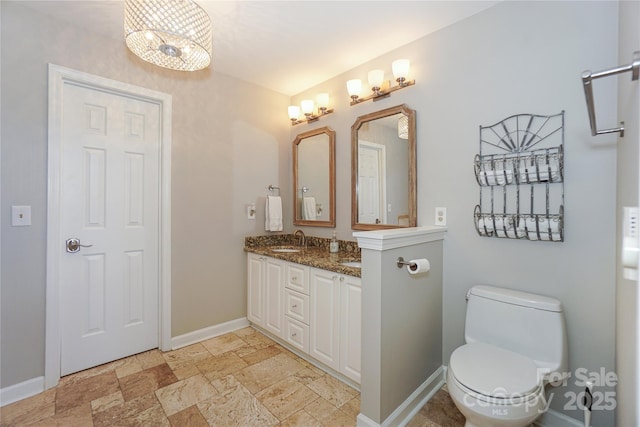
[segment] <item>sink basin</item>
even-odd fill
[[[285,253],[297,253],[301,251],[300,249],[288,248],[272,248],[271,250],[272,252]]]
[[[359,268],[361,268],[361,262],[357,261],[350,261],[346,262],[341,262],[341,265],[348,267]]]

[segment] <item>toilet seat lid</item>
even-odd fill
[[[456,380],[469,389],[483,395],[495,398],[513,398],[525,396],[537,391],[541,383],[537,365],[530,359],[517,353],[484,343],[470,343],[457,348],[451,356],[449,367]]]

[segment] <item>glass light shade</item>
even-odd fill
[[[301,107],[303,114],[308,115],[312,114],[314,109],[314,101],[312,100],[304,100],[302,101],[301,102]]]
[[[407,59],[399,59],[392,62],[392,71],[395,79],[406,79],[408,76],[410,65],[410,61]]]
[[[359,79],[351,79],[353,80],[348,80],[346,84],[348,93],[351,97],[356,96],[356,97],[360,96],[362,89],[362,81]]]
[[[124,34],[127,47],[136,55],[146,61],[162,67],[176,70],[193,71],[208,67],[211,61],[212,43],[212,32],[210,19],[206,12],[192,0],[125,0],[124,21]]]
[[[327,93],[321,93],[316,96],[316,102],[318,106],[318,108],[323,109],[324,109],[328,108],[329,102],[329,94]]]
[[[375,69],[377,70],[373,70],[368,73],[368,81],[371,87],[375,87],[379,88],[381,87],[384,80],[384,71],[379,69]]]
[[[402,116],[398,121],[398,138],[403,139],[408,139],[409,132],[408,127],[409,122],[408,117],[409,116]]]
[[[300,114],[300,107],[296,106],[289,106],[288,109],[288,115],[291,120],[297,120]]]

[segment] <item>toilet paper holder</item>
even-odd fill
[[[402,268],[405,266],[410,266],[411,269],[415,269],[416,264],[413,262],[406,262],[403,257],[399,257],[397,260],[397,266],[398,268]]]

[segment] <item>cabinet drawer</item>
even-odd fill
[[[289,289],[285,289],[285,314],[288,316],[305,324],[309,325],[309,296]]]
[[[287,264],[286,280],[285,285],[287,288],[292,289],[307,295],[309,294],[309,268],[298,264]]]
[[[308,353],[309,351],[309,326],[288,317],[285,317],[285,334],[284,338],[287,342],[303,352]]]

